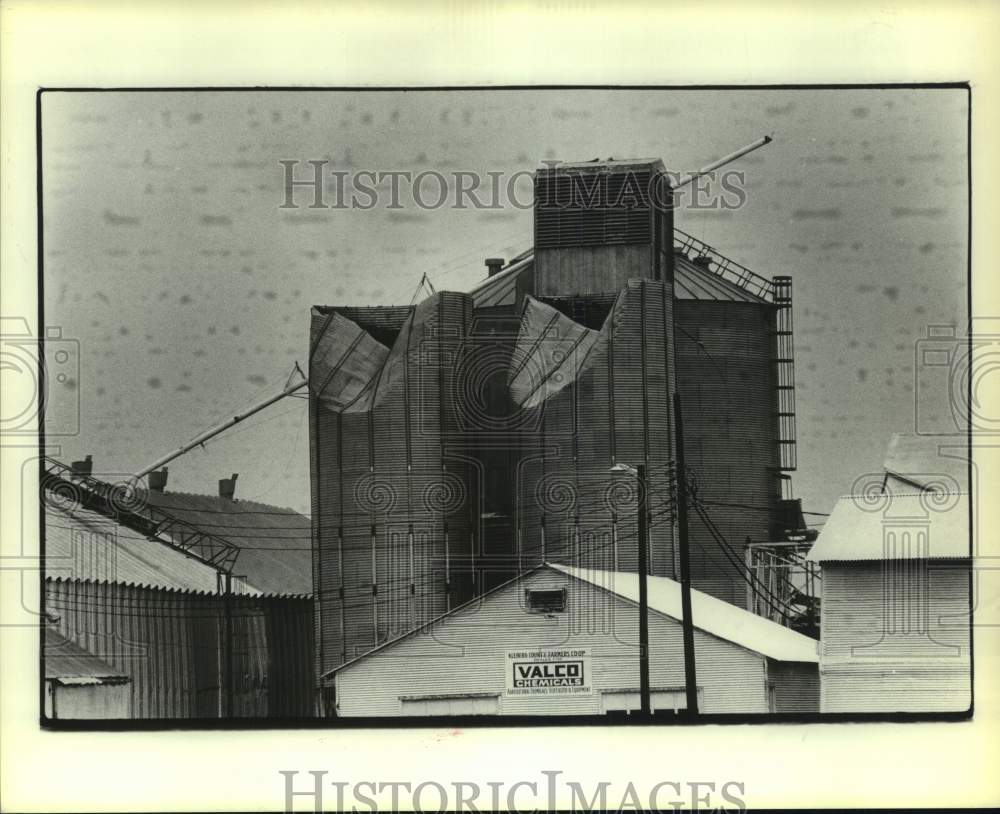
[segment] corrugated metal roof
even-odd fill
[[[692,590],[692,623],[695,628],[770,658],[781,661],[818,663],[817,641],[765,618],[696,590]],[[639,574],[588,569],[558,564],[548,564],[551,568],[613,593],[637,604],[639,595]],[[647,576],[649,609],[678,621],[682,619],[681,584],[666,577]]]
[[[529,251],[522,257],[511,262],[506,268],[476,285],[470,292],[473,298],[473,304],[475,308],[481,308],[515,304],[517,284],[522,274],[531,274],[533,270],[533,252]]]
[[[818,642],[769,620],[696,590],[692,590],[692,612],[694,627],[779,661],[818,663]],[[480,604],[485,597],[509,588],[542,568],[553,569],[615,594],[629,601],[638,602],[638,574],[584,569],[551,563],[543,563],[518,576],[507,581],[455,608],[324,673],[321,678],[326,678],[443,621],[471,606]],[[648,581],[648,603],[652,610],[679,621],[681,617],[680,584],[667,578],[649,576]]]
[[[948,436],[930,436],[896,433],[891,438],[883,466],[887,472],[916,486],[938,491],[968,492],[968,451],[962,439]]]
[[[311,519],[290,509],[246,500],[231,500],[217,496],[174,492],[149,491],[147,501],[158,510],[229,542],[241,549],[232,573],[246,576],[249,584],[266,594],[312,595]]]
[[[693,261],[683,254],[675,253],[674,297],[678,299],[689,300],[711,300],[735,302],[763,303],[767,301]],[[524,258],[512,263],[500,272],[476,285],[470,292],[473,297],[474,307],[479,308],[514,304],[518,282],[522,274],[533,273],[533,251]]]
[[[123,683],[130,681],[128,676],[63,636],[53,628],[46,627],[44,635],[44,662],[45,678],[69,685],[84,684]]]
[[[176,590],[210,593],[218,593],[217,570],[212,566],[163,542],[152,540],[96,512],[76,506],[62,507],[46,502],[45,517],[46,578],[113,582]],[[247,588],[247,593],[260,593],[252,588]]]
[[[806,559],[818,562],[841,561],[876,561],[888,559],[963,558],[970,557],[969,504],[967,495],[934,492],[908,494],[888,493],[867,496],[847,496],[839,499]]]
[[[674,295],[676,299],[689,300],[711,300],[754,303],[767,303],[764,299],[746,290],[735,283],[725,279],[691,260],[685,255],[675,252]]]

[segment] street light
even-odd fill
[[[638,565],[639,587],[639,632],[640,654],[640,712],[645,716],[651,715],[649,664],[648,618],[647,554],[647,493],[646,470],[644,465],[633,466],[623,463],[617,463],[609,471],[613,473],[629,473],[636,477],[638,485]]]
[[[686,469],[683,442],[683,426],[679,394],[675,391],[673,398],[675,426],[677,502],[676,515],[679,542],[683,645],[685,676],[686,714],[698,715],[697,683],[693,628],[688,531]],[[644,465],[633,466],[625,463],[616,463],[609,471],[613,473],[629,473],[636,477],[638,484],[638,562],[639,580],[640,698],[642,714],[651,715],[649,671],[647,567],[647,488],[646,469]]]

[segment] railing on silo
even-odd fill
[[[675,250],[680,250],[690,257],[698,256],[708,258],[707,268],[720,277],[769,302],[775,302],[775,283],[723,255],[706,243],[690,235],[675,227],[673,240]]]

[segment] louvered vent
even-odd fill
[[[558,169],[537,172],[535,184],[535,248],[551,248],[648,243],[651,239],[650,190],[651,174],[650,170],[630,170],[623,172],[578,173]]]

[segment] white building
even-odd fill
[[[323,677],[334,685],[338,716],[460,715],[478,714],[525,715],[570,714],[575,715],[626,714],[639,709],[638,574],[583,569],[546,563],[435,620],[342,665]],[[818,712],[817,641],[696,590],[692,594],[699,709],[704,713]],[[651,695],[653,711],[673,713],[686,707],[680,584],[665,577],[648,577]]]
[[[951,712],[968,710],[971,700],[970,643],[970,502],[964,491],[966,461],[942,454],[932,440],[898,435],[892,439],[883,472],[852,496],[840,498],[807,558],[821,565],[822,586],[820,672],[822,712]]]

